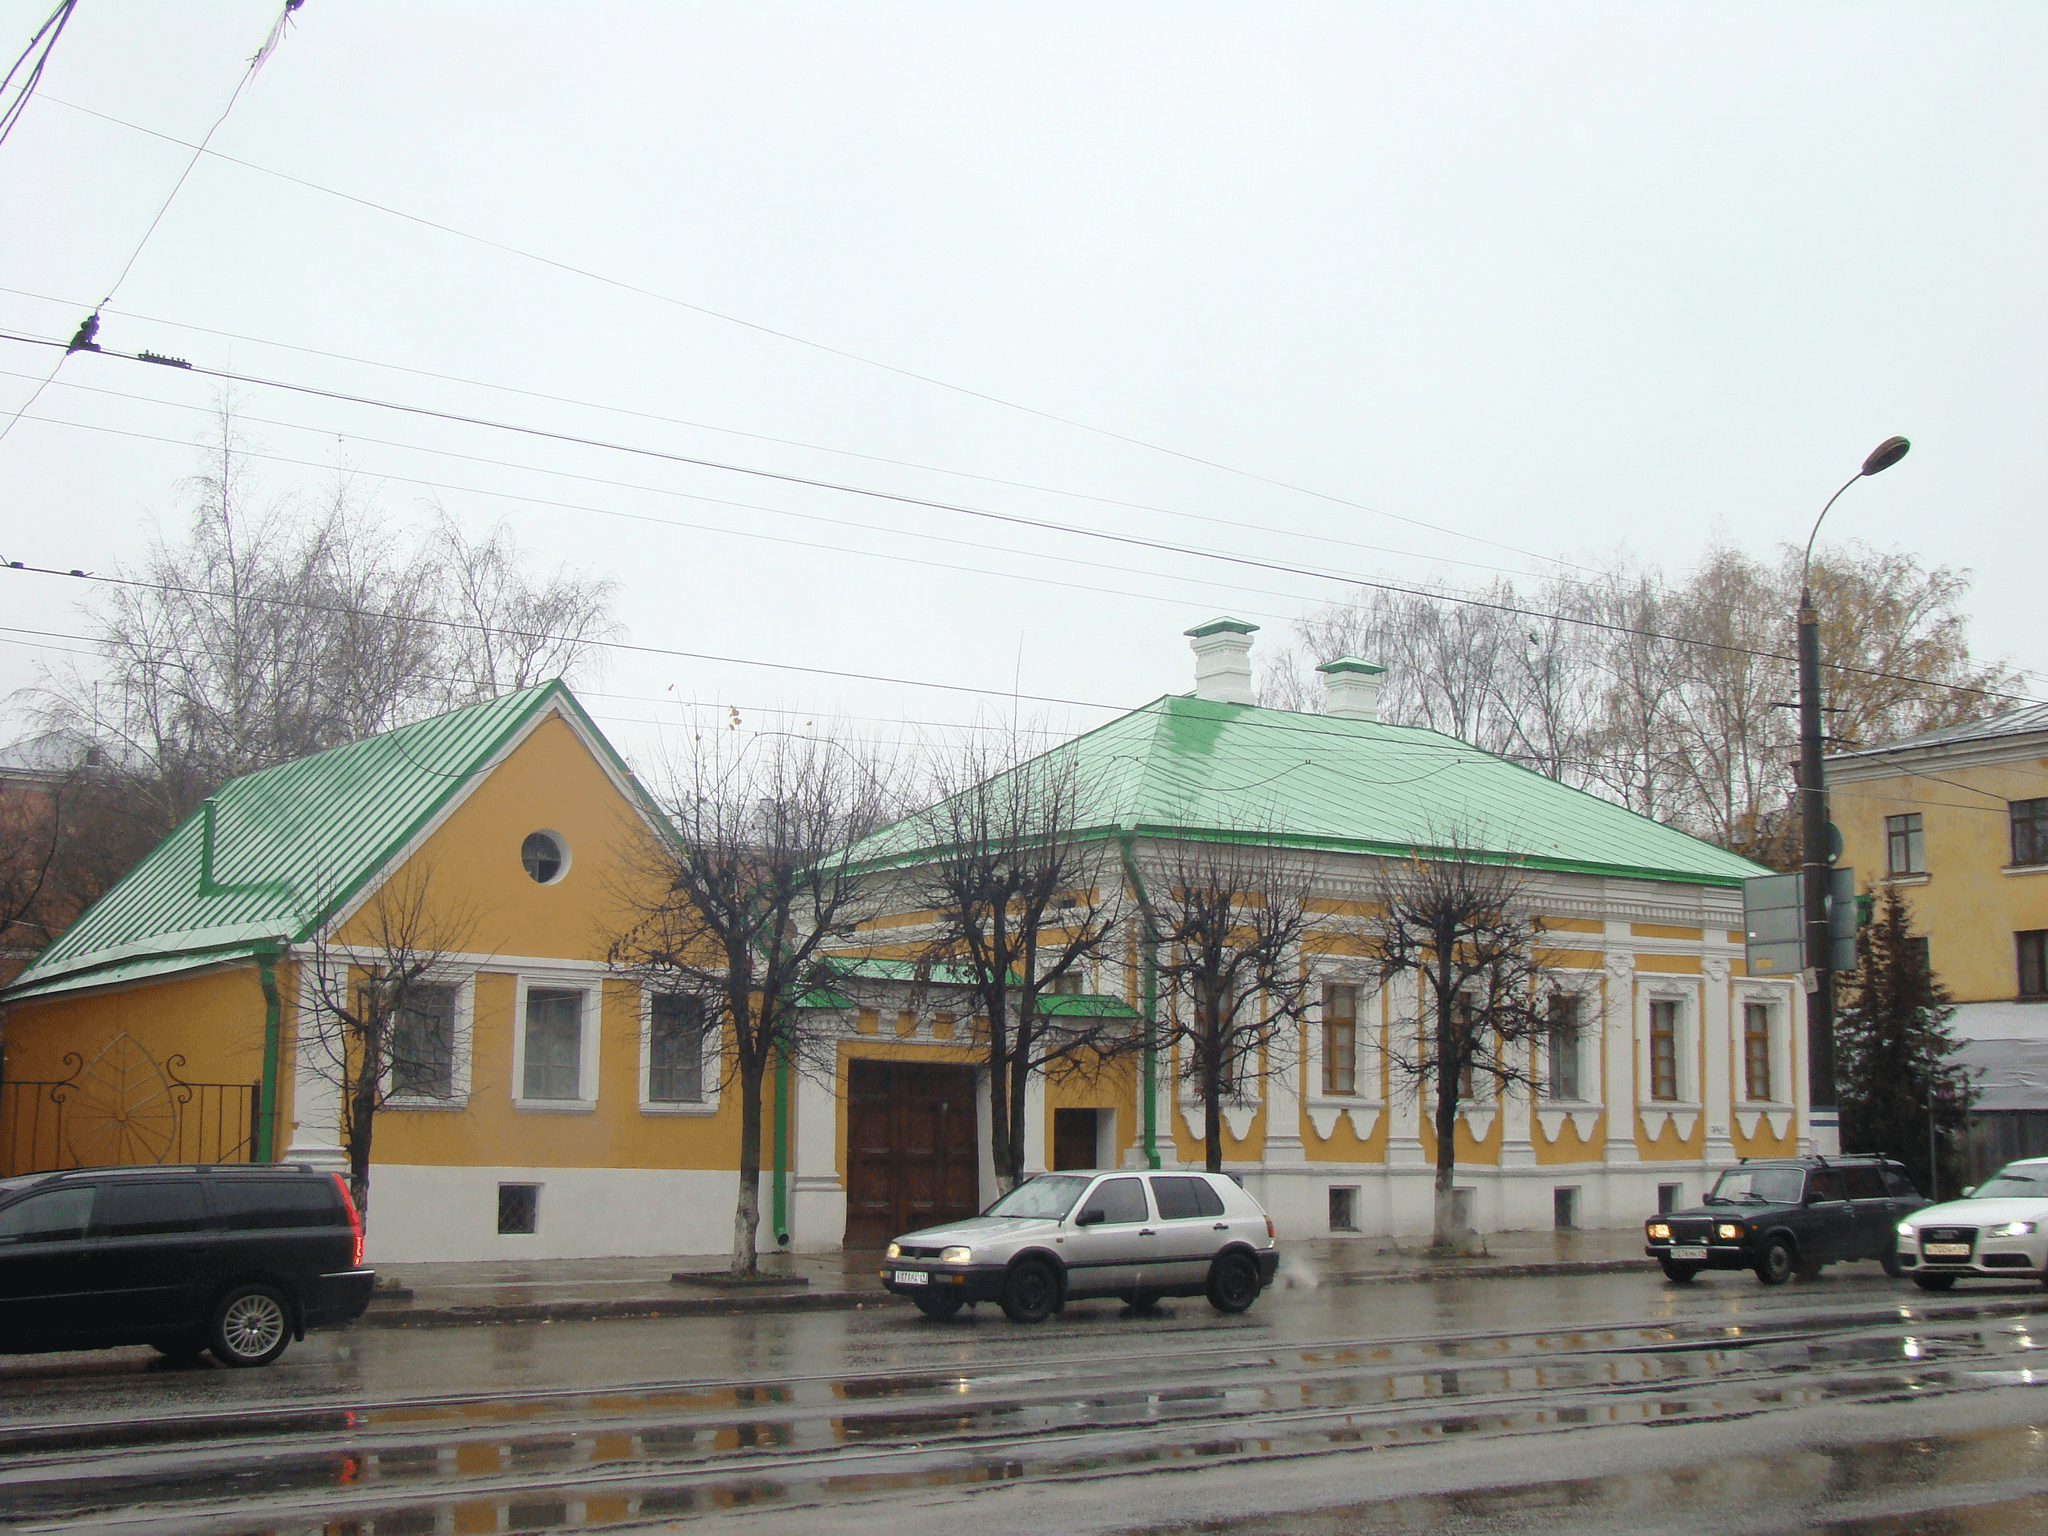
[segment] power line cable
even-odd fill
[[[23,115],[29,101],[34,93],[57,42],[76,7],[77,0],[61,0],[57,7],[38,29],[4,78],[0,78],[0,96],[4,94],[39,43],[44,45],[13,101],[0,111],[0,146],[4,143]]]
[[[1054,521],[662,450],[306,385],[186,364],[177,365],[196,375],[497,431],[938,511],[1148,550],[1384,591],[1431,601],[1452,603],[1530,619],[1784,663],[1796,662],[1791,655],[1723,642],[1670,634],[1588,617],[1540,610],[1472,595],[1430,591],[1373,578]],[[1944,682],[1829,661],[1822,665],[1835,672],[2027,703],[2039,702],[2025,696],[1969,684]],[[94,356],[161,367],[163,359],[96,349]],[[53,340],[0,331],[0,339],[47,347],[63,345]]]
[[[549,257],[252,162],[210,150],[202,143],[196,151],[381,213],[623,291],[690,311],[731,325],[1033,417],[1328,503],[1504,550],[1526,558],[1572,568],[1574,562],[1528,550],[1466,531],[1379,509],[1366,504],[1035,407],[727,313]],[[59,105],[143,134],[192,147],[188,142],[91,108],[49,96]]]

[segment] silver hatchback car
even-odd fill
[[[979,1216],[904,1235],[889,1244],[880,1277],[887,1291],[911,1298],[928,1318],[943,1319],[976,1302],[996,1301],[1014,1322],[1043,1322],[1071,1300],[1117,1297],[1140,1309],[1163,1297],[1205,1296],[1222,1313],[1244,1312],[1274,1277],[1279,1259],[1273,1223],[1256,1200],[1227,1176],[1203,1172],[1134,1174],[1048,1173],[1021,1183]]]

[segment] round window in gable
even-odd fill
[[[521,862],[527,874],[536,882],[545,885],[557,882],[567,870],[569,859],[566,843],[555,834],[543,830],[527,835],[521,847]]]

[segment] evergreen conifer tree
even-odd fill
[[[1959,1044],[1947,1025],[1954,1011],[1949,994],[1932,972],[1926,942],[1912,933],[1910,910],[1894,888],[1886,888],[1875,921],[1857,935],[1858,971],[1844,979],[1849,994],[1836,1022],[1837,1077],[1843,1150],[1884,1154],[1904,1164],[1923,1193],[1936,1194],[1929,1164],[1929,1112],[1940,1142],[1938,1194],[1953,1199],[1961,1188],[1961,1138],[1974,1094],[1967,1069],[1950,1059]]]

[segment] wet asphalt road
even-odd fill
[[[1090,1302],[1039,1328],[1016,1328],[991,1307],[936,1325],[898,1303],[847,1313],[315,1334],[266,1371],[175,1367],[141,1350],[0,1361],[0,1521],[8,1530],[393,1533],[660,1527],[715,1515],[726,1530],[861,1533],[992,1531],[1830,1530],[1921,1535],[2048,1528],[2048,1368],[2033,1331],[2048,1339],[2048,1293],[2035,1286],[1964,1289],[1936,1298],[1857,1265],[1775,1291],[1735,1275],[1675,1288],[1648,1274],[1275,1290],[1239,1319],[1184,1301],[1145,1316]]]

